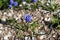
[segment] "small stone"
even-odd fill
[[[2,30],[0,30],[0,35],[2,32]]]
[[[25,33],[24,31],[24,35],[27,36],[30,34],[26,32]]]
[[[46,33],[45,32],[44,30],[40,30],[39,33],[40,34],[42,35]]]
[[[24,6],[26,3],[27,2],[23,2]]]
[[[12,36],[11,32],[8,32],[8,37]]]
[[[2,18],[1,20],[5,22],[6,20],[6,18]]]
[[[40,40],[40,36],[37,36],[37,40]]]
[[[36,40],[36,36],[35,38],[33,35],[32,40]]]
[[[4,12],[4,15],[8,14],[6,13],[8,12]]]
[[[3,36],[2,38],[0,40],[3,40]]]
[[[41,17],[41,20],[43,20],[43,17]]]
[[[12,17],[12,13],[8,13],[7,16]]]
[[[48,3],[45,5],[49,6],[51,4]]]
[[[56,37],[56,35],[53,35],[53,37]]]
[[[55,40],[55,39],[51,37],[50,40]]]
[[[38,28],[36,27],[34,31],[36,33],[38,33]]]
[[[17,20],[18,20],[18,18],[15,14],[14,16],[14,19]]]
[[[45,18],[45,21],[49,21],[52,20],[48,17],[49,18]]]
[[[28,40],[28,37],[25,37],[25,40]]]
[[[8,35],[11,35],[11,32],[9,30]]]
[[[0,27],[0,29],[5,29],[2,27]]]
[[[40,36],[40,38],[41,40],[47,37],[45,36],[47,35],[44,35]]]
[[[8,27],[5,27],[5,30],[8,30]]]
[[[22,17],[22,14],[19,14],[17,15],[19,19]]]
[[[56,31],[52,30],[52,34],[56,33],[54,32]]]
[[[7,34],[5,37],[4,35],[4,40],[9,40]]]
[[[23,4],[18,5],[21,7],[22,5]]]
[[[50,3],[50,0],[48,0],[48,3]]]

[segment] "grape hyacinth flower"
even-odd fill
[[[32,0],[32,2],[37,2],[37,0]]]
[[[9,8],[12,8],[12,5],[10,3]]]
[[[10,3],[9,8],[12,8],[13,4],[15,6],[18,6],[18,2],[14,2],[14,0],[10,0]]]
[[[10,0],[10,1],[11,6],[14,2],[14,0]]]
[[[14,2],[14,0],[10,0],[9,8],[12,8],[12,6]]]
[[[24,20],[27,22],[31,22],[32,18],[33,17],[29,14],[27,14],[24,16]]]
[[[14,6],[18,6],[18,2],[14,2],[14,4],[13,2]]]

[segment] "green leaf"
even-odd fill
[[[23,34],[19,29],[18,31],[18,32],[16,36],[22,38],[23,40],[24,36]]]
[[[59,25],[55,28],[60,29],[60,25]]]
[[[31,3],[33,1],[29,0],[26,0],[26,2]]]
[[[31,24],[32,29],[33,29],[38,26],[38,24],[34,22],[35,23]]]
[[[3,4],[1,0],[0,1],[0,9],[3,5]]]
[[[22,26],[21,25],[17,23],[16,25],[16,29],[17,27],[20,31],[22,28]]]
[[[58,19],[56,18],[52,18],[52,23],[58,23]]]

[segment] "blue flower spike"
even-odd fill
[[[12,8],[12,5],[9,5],[9,8]]]
[[[27,22],[31,22],[32,18],[33,17],[29,14],[27,14],[24,16],[24,20]]]
[[[10,0],[10,1],[11,6],[14,2],[14,0]]]
[[[37,2],[37,0],[32,0],[32,2]]]
[[[12,8],[12,6],[14,2],[14,0],[10,0],[9,8]]]
[[[15,0],[10,0],[10,3],[9,8],[12,8],[13,4],[15,6],[18,6],[18,2],[13,1]]]
[[[18,6],[18,2],[14,2],[13,4],[14,6]]]

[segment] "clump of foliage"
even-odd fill
[[[55,28],[60,29],[60,24]]]
[[[0,0],[0,9],[7,8],[9,4],[9,0]]]
[[[57,26],[54,28],[59,29],[60,29],[60,17],[59,19],[58,14],[57,14],[53,16],[52,15],[52,19],[51,23],[55,25]]]
[[[17,21],[13,17],[12,19],[7,19],[5,25],[10,25],[11,27],[12,28],[15,29],[17,31],[17,37],[19,37],[23,39],[24,38],[24,34],[21,32],[21,29],[23,32],[28,32],[29,33],[30,30],[33,32],[34,32],[34,30],[36,27],[40,27],[40,25],[36,22],[35,21],[32,21],[32,19],[31,18],[33,17],[30,15],[29,14],[26,14],[23,19],[22,22],[19,23],[17,23]],[[26,22],[23,22],[24,19]],[[32,22],[32,23],[31,23]]]
[[[50,0],[50,2],[49,2],[45,0],[12,0],[17,3],[13,5],[19,4],[16,6],[21,7],[18,5],[22,5],[21,8],[24,9],[30,9],[35,10],[39,8],[40,7],[41,7],[45,10],[51,11],[55,11],[59,9],[60,8],[60,4],[59,6],[56,2],[55,4],[55,0]],[[12,7],[12,5],[10,5],[10,0],[0,0],[0,9],[4,8],[2,9],[6,8],[10,7],[8,6]],[[22,4],[25,2],[27,4]]]
[[[47,10],[51,12],[53,11],[53,12],[58,10],[60,8],[60,4],[59,6],[55,1],[56,0],[50,0],[50,2],[48,2],[49,0],[48,1],[44,2],[46,1],[40,2],[43,9]]]

